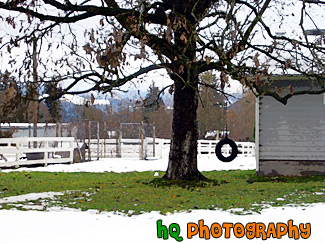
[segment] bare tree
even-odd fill
[[[39,78],[46,82],[47,78],[57,74],[57,80],[63,83],[63,89],[56,94],[57,99],[65,93],[75,94],[95,90],[103,92],[109,92],[132,81],[144,79],[146,74],[161,70],[165,70],[173,82],[172,90],[174,97],[173,122],[173,133],[168,168],[164,177],[168,179],[205,179],[197,167],[197,143],[198,133],[197,116],[199,75],[206,71],[213,70],[218,72],[219,86],[213,88],[223,92],[224,87],[230,84],[230,78],[238,80],[258,94],[271,95],[283,103],[291,96],[304,93],[321,93],[325,91],[324,80],[324,35],[318,38],[307,36],[306,28],[321,29],[323,24],[324,1],[242,0],[130,0],[123,1],[113,0],[90,1],[66,0],[12,0],[0,3],[0,8],[4,10],[2,20],[14,29],[10,38],[2,37],[2,52],[9,60],[9,64],[19,77],[28,80],[31,73],[30,52],[33,36],[39,36],[39,46],[44,48],[37,53],[45,55],[39,64]],[[301,74],[310,80],[310,88],[303,91],[296,91],[291,87],[289,94],[283,95],[276,91],[266,88],[272,74]],[[23,59],[14,58],[13,54],[20,49],[27,50]]]

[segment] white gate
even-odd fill
[[[0,158],[2,154],[2,159],[0,162],[0,167],[8,167],[25,165],[42,164],[46,165],[50,163],[52,164],[59,163],[73,163],[73,154],[74,146],[73,148],[74,137],[22,137],[20,138],[0,138]]]

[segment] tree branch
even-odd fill
[[[325,4],[325,1],[315,0],[299,0],[305,2],[305,3],[316,4]]]
[[[107,85],[101,86],[100,89],[104,93],[110,92],[113,88],[121,86],[125,84],[131,80],[137,78],[142,75],[147,73],[151,71],[161,69],[166,68],[171,65],[169,64],[154,64],[143,68],[132,74],[121,79],[114,80],[114,79],[108,80],[110,79],[103,78],[103,84],[109,84]]]

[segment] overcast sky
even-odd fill
[[[275,8],[269,8],[264,17],[264,21],[269,24],[273,33],[284,32],[290,37],[296,37],[302,34],[299,27],[301,3],[300,1],[287,1],[287,3],[295,3],[281,11],[286,15],[284,20],[279,19],[277,14]],[[131,83],[121,88],[125,90],[134,89],[140,89],[142,92],[148,90],[148,84],[150,84],[154,81],[156,86],[162,88],[172,83],[168,76],[166,71],[151,72],[138,84]],[[307,10],[310,15],[313,19],[309,18],[309,16],[305,16],[304,28],[307,29],[315,29],[313,28],[325,29],[324,15],[325,11],[324,5],[321,6],[313,5],[313,7],[308,7]],[[99,26],[100,17],[94,17],[89,19],[77,22],[78,23],[72,25],[78,41],[85,39],[84,35],[85,29],[95,28]],[[49,42],[53,42],[53,46],[61,41],[60,37],[54,37],[51,39],[48,38],[43,40],[42,49],[40,56],[42,60],[46,60],[50,58],[62,55],[63,49],[58,49],[55,53],[46,51]],[[10,35],[19,35],[19,24],[15,30],[3,22],[0,22],[0,38],[2,38],[3,43],[8,40]],[[1,59],[0,63],[1,71],[4,72],[5,70],[14,71],[8,63],[10,54],[8,53],[6,48],[1,49]],[[140,65],[145,66],[149,64],[148,62],[141,62],[132,58],[129,61],[130,64],[125,71],[130,73],[139,69]],[[13,49],[11,55],[18,55],[16,59],[18,67],[23,58],[22,56],[26,49],[26,45],[20,45],[22,47]],[[238,93],[242,91],[241,85],[236,81],[230,81],[231,86],[227,88],[226,92],[231,92]],[[265,42],[266,40],[262,32],[259,32],[255,38],[255,42]],[[8,14],[12,17],[17,15],[11,12],[1,10],[0,14],[5,18]],[[239,12],[238,18],[240,19],[246,16],[245,10]],[[84,83],[82,83],[75,89],[82,89],[88,86]],[[25,20],[26,17],[22,16],[17,19],[17,22]],[[38,72],[49,72],[40,66]],[[69,31],[66,25],[61,31],[68,33]],[[82,41],[80,44],[80,48],[86,43]],[[80,54],[85,55],[84,51],[81,49]],[[23,26],[27,26],[27,22],[23,22]],[[132,49],[128,48],[131,53]]]

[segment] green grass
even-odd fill
[[[58,196],[54,199],[46,201],[47,206],[55,206],[77,208],[84,210],[95,209],[102,211],[118,211],[135,214],[143,212],[158,211],[162,213],[177,211],[186,211],[194,209],[221,209],[226,210],[230,209],[239,214],[255,211],[257,212],[268,206],[301,205],[308,203],[325,202],[325,176],[303,177],[257,177],[254,171],[215,171],[202,173],[211,181],[203,182],[171,182],[153,176],[154,172],[106,173],[60,173],[38,172],[22,172],[0,173],[0,198],[30,193],[49,192],[63,192],[64,196]],[[6,204],[2,203],[0,209],[16,208],[24,209],[24,205],[42,205],[45,201],[37,200],[26,203]]]

